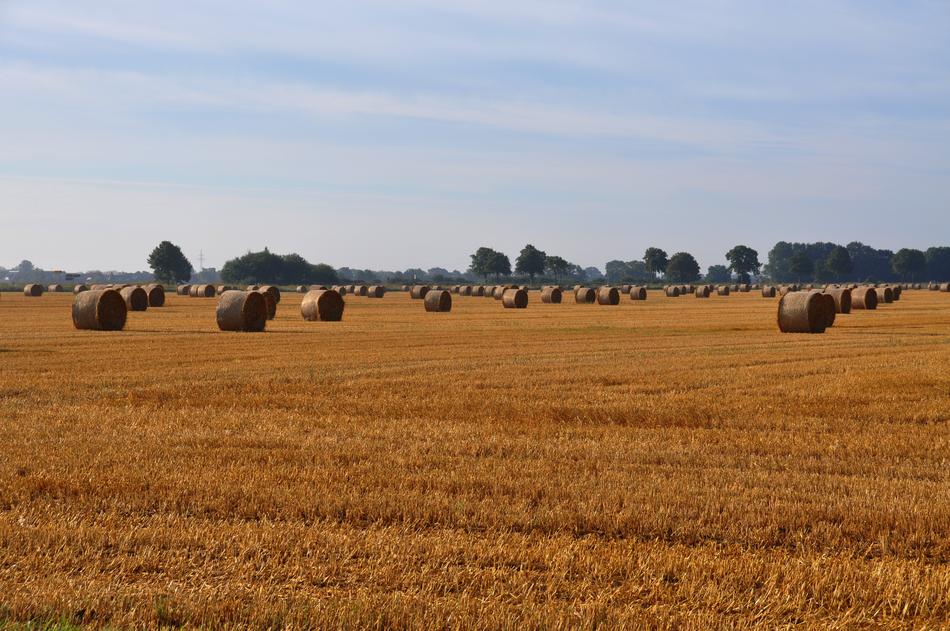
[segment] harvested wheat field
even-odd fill
[[[300,294],[285,293],[264,333],[219,332],[213,301],[168,294],[164,308],[130,313],[124,332],[76,331],[71,320],[72,294],[4,295],[0,307],[0,620],[119,627],[186,626],[440,628],[676,628],[810,626],[946,627],[950,608],[950,295],[908,290],[899,302],[840,316],[823,335],[780,334],[776,322],[777,300],[746,293],[684,301],[654,292],[644,301],[621,301],[619,306],[544,303],[531,291],[528,309],[504,309],[498,301],[456,296],[450,312],[435,318],[407,293],[389,292],[380,300],[347,296],[343,322],[306,322],[300,316]]]

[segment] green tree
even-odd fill
[[[535,275],[539,274],[543,274],[545,267],[546,253],[536,248],[532,244],[527,244],[521,251],[516,261],[515,271],[520,274],[528,274],[533,285]]]
[[[950,280],[950,247],[930,247],[926,252],[927,268],[927,272],[931,280]]]
[[[824,263],[825,268],[834,275],[835,280],[839,280],[853,271],[853,263],[848,249],[843,246],[837,245],[829,254]]]
[[[147,261],[152,270],[156,280],[161,283],[175,284],[189,281],[194,268],[178,246],[166,240],[161,242],[149,255]]]
[[[698,263],[692,255],[686,252],[679,252],[670,257],[665,269],[666,278],[672,282],[677,283],[689,283],[697,280],[700,276],[700,269]]]
[[[918,276],[925,272],[927,268],[927,260],[924,252],[916,249],[902,248],[892,258],[892,268],[895,273],[906,279],[916,280]]]
[[[650,247],[645,252],[643,259],[647,270],[655,276],[666,271],[669,261],[667,254],[664,250],[654,247]]]
[[[729,269],[736,274],[740,283],[749,283],[751,280],[750,274],[755,273],[757,274],[761,266],[758,257],[757,251],[745,245],[737,245],[727,252],[725,257],[729,263]]]
[[[508,256],[500,252],[495,251],[492,255],[490,267],[492,272],[495,276],[496,280],[501,276],[511,276],[511,265]]]
[[[605,268],[605,274],[607,278],[607,282],[611,284],[618,284],[629,274],[629,268],[626,262],[619,260],[611,260],[606,263]]]
[[[264,284],[289,285],[319,283],[331,284],[339,281],[339,276],[333,268],[325,264],[312,265],[299,254],[279,255],[272,253],[266,248],[261,252],[251,252],[226,262],[220,271],[223,282],[237,284]]]
[[[708,283],[724,284],[730,282],[731,276],[728,268],[724,265],[711,265],[708,269],[705,279]]]
[[[492,249],[484,246],[478,248],[474,254],[470,255],[471,261],[469,271],[486,279],[491,275],[495,274],[493,265],[494,265],[495,258],[498,253]]]
[[[803,251],[797,251],[789,258],[788,267],[790,273],[794,275],[799,282],[805,277],[810,277],[814,271],[814,264],[811,258]]]
[[[570,268],[570,263],[562,257],[554,255],[546,256],[545,264],[547,273],[554,277],[559,283],[562,276],[568,272]]]

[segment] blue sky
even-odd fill
[[[338,3],[195,0],[191,2],[0,0],[0,266],[28,258],[45,269],[143,269],[148,251],[162,238],[179,243],[196,264],[200,249],[208,266],[263,246],[340,266],[392,269],[467,266],[469,254],[483,244],[515,255],[526,242],[585,266],[638,258],[649,245],[695,253],[704,269],[739,242],[765,253],[778,240],[856,240],[891,249],[950,243],[950,2],[609,2],[400,0]]]

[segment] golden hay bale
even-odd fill
[[[668,297],[678,297],[681,293],[680,286],[666,286],[665,289],[665,295]]]
[[[941,285],[939,285],[939,290],[943,292],[950,292],[950,283],[945,283]]]
[[[450,292],[453,294],[459,294],[461,287],[461,285],[455,285],[450,288]]]
[[[562,290],[557,287],[548,286],[543,288],[541,292],[541,302],[547,304],[560,304],[562,301]]]
[[[760,290],[761,289],[760,285],[756,283],[751,285],[751,289],[754,291]]]
[[[277,286],[269,285],[262,285],[259,289],[259,291],[265,291],[271,295],[274,299],[275,303],[279,303],[281,300],[281,294],[279,289]]]
[[[341,296],[342,297],[346,295],[347,293],[347,287],[342,285],[337,285],[339,286],[333,286],[332,289],[338,292]]]
[[[706,286],[697,286],[694,292],[696,298],[709,298],[710,294],[709,288]]]
[[[875,289],[871,287],[864,286],[852,289],[852,298],[851,305],[852,309],[872,310],[876,309],[878,302],[878,297]]]
[[[875,288],[878,300],[878,304],[883,303],[893,303],[893,290],[889,287],[883,287],[881,288]]]
[[[260,287],[259,285],[251,285],[247,286],[246,291],[250,292],[253,291],[257,291],[261,288]]]
[[[941,285],[936,283],[930,282],[928,285],[928,290],[933,291],[940,291],[941,289]]]
[[[450,292],[443,290],[431,290],[426,293],[424,300],[425,312],[447,312],[451,311],[452,304],[452,300]]]
[[[295,289],[296,293],[306,294],[309,290],[310,289],[306,286],[302,285],[298,285]]]
[[[717,287],[717,294],[721,296],[729,296],[731,290],[730,286],[726,285],[721,285]]]
[[[771,298],[776,297],[776,288],[773,286],[766,285],[761,287],[761,293],[762,297]]]
[[[364,285],[356,285],[354,288],[354,295],[363,297],[367,296],[368,292],[368,286]]]
[[[301,313],[303,318],[308,321],[338,321],[342,320],[345,304],[344,300],[339,293],[333,290],[310,290],[303,298],[301,305]]]
[[[593,288],[581,287],[574,291],[575,298],[575,302],[579,304],[592,304],[596,302],[596,292]]]
[[[264,331],[268,318],[267,294],[257,291],[228,290],[221,295],[218,301],[216,312],[217,323],[221,331],[232,331],[255,332]]]
[[[620,288],[620,292],[625,295],[629,294],[633,286],[629,284],[622,284]]]
[[[386,290],[385,286],[378,285],[368,287],[366,295],[371,298],[380,298],[384,297]]]
[[[177,286],[176,291],[177,295],[182,296],[186,296],[190,295],[191,285],[187,284]]]
[[[780,331],[784,333],[821,333],[825,331],[828,315],[828,304],[819,292],[789,292],[782,297],[778,304],[778,313],[777,320]]]
[[[430,291],[430,287],[426,285],[413,285],[410,291],[410,297],[413,299],[424,299],[427,293]]]
[[[62,292],[63,288],[61,284],[52,284],[48,286],[47,291],[55,293]]]
[[[27,284],[24,288],[24,295],[28,297],[39,297],[43,295],[44,291],[44,287],[39,284]]]
[[[147,295],[148,303],[149,307],[162,307],[165,303],[165,292],[164,287],[160,284],[156,284],[148,284],[144,289]]]
[[[471,295],[477,297],[483,297],[485,294],[485,287],[480,285],[472,286],[472,291]]]
[[[460,287],[459,294],[463,296],[471,296],[473,292],[473,287],[469,285],[465,285]]]
[[[125,302],[129,311],[146,311],[149,305],[148,293],[142,287],[127,287],[119,290],[120,294]]]
[[[193,285],[191,289],[191,297],[208,298],[213,298],[216,294],[216,290],[215,286],[208,284],[200,284],[196,285]]]
[[[615,287],[604,286],[599,288],[597,292],[597,303],[601,305],[619,305],[620,301],[620,291]]]
[[[747,283],[743,284],[738,285],[738,291],[741,293],[747,293],[751,291],[751,286]]]
[[[504,308],[513,308],[522,309],[527,307],[528,303],[528,294],[527,290],[518,288],[520,289],[506,289],[503,295],[502,302]]]
[[[835,299],[829,294],[825,293],[821,290],[817,289],[811,290],[807,292],[819,295],[822,301],[823,315],[825,319],[824,323],[826,329],[832,327],[835,321],[836,313],[836,306]]]
[[[73,293],[76,294],[80,293],[84,291],[88,291],[90,289],[87,285],[83,284],[78,284],[73,287]]]
[[[902,293],[903,288],[899,285],[897,285],[892,287],[893,293],[893,300],[895,301],[899,301]]]
[[[89,288],[95,290],[101,290],[108,289],[112,288],[108,285],[106,284],[94,284]]]
[[[492,293],[494,299],[498,300],[502,300],[504,292],[506,291],[507,287],[503,285],[499,285],[494,287]]]
[[[274,295],[262,288],[253,293],[257,293],[263,296],[265,300],[266,315],[268,320],[273,320],[276,316],[276,311],[277,303],[273,296]]]
[[[122,330],[126,322],[128,309],[125,301],[117,290],[106,289],[104,290],[89,290],[76,294],[72,308],[72,315],[73,323],[76,329],[112,331]]]
[[[629,296],[631,300],[647,300],[647,288],[643,286],[632,286],[629,292]]]
[[[400,288],[401,291],[406,292],[410,291],[410,289],[411,289],[409,285],[402,285]]]
[[[826,289],[825,293],[831,296],[835,303],[835,308],[837,313],[847,314],[850,313],[852,306],[852,290],[845,288],[834,288],[830,289]]]

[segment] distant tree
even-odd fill
[[[655,280],[655,276],[647,270],[644,262],[640,260],[635,260],[626,262],[626,272],[620,281],[632,283],[649,283]]]
[[[331,284],[339,281],[339,276],[333,268],[325,264],[312,265],[298,254],[276,255],[265,248],[262,252],[251,252],[226,262],[220,272],[222,280],[227,283],[238,284],[264,284],[289,285],[319,283]],[[350,277],[363,275],[363,271],[347,269]]]
[[[790,280],[792,277],[789,267],[789,261],[795,251],[793,244],[783,241],[778,241],[769,252],[768,256],[768,260],[763,270],[766,275],[774,282],[782,282]]]
[[[568,273],[570,267],[570,263],[562,257],[554,255],[546,256],[545,264],[546,272],[555,278],[559,283],[561,278],[561,277]]]
[[[155,279],[161,283],[173,284],[187,282],[191,277],[194,268],[178,246],[166,240],[161,242],[149,255],[147,261],[153,272]]]
[[[34,265],[31,261],[27,260],[22,260],[17,266],[17,270],[19,274],[24,275],[28,275],[32,273],[35,269]]]
[[[628,275],[629,269],[626,262],[619,260],[610,260],[605,265],[605,270],[607,282],[611,284],[618,284]]]
[[[853,276],[862,280],[887,281],[896,279],[892,268],[891,263],[893,252],[889,250],[879,250],[859,242],[853,242],[846,245],[853,263]]]
[[[470,255],[471,261],[469,269],[471,272],[486,279],[491,275],[495,274],[493,266],[495,258],[498,254],[495,250],[484,246],[478,248],[474,254]]]
[[[722,284],[731,282],[731,277],[729,269],[724,265],[711,265],[708,269],[705,279],[708,283]]]
[[[789,260],[789,270],[796,278],[799,282],[804,278],[811,277],[814,271],[814,263],[805,251],[801,250],[794,253]]]
[[[500,252],[494,252],[491,261],[491,270],[497,280],[501,276],[511,276],[511,265],[508,256]]]
[[[604,274],[596,267],[591,266],[583,269],[585,279],[592,281],[599,280],[605,278]]]
[[[915,249],[903,248],[893,255],[891,262],[893,271],[902,277],[907,280],[915,280],[927,270],[927,260],[925,254],[921,250]]]
[[[332,266],[324,263],[311,264],[311,283],[331,285],[339,282],[339,278]]]
[[[516,261],[515,271],[520,274],[528,274],[533,284],[535,275],[543,274],[545,267],[546,253],[538,249],[531,244],[527,244],[521,251]]]
[[[700,269],[698,263],[692,255],[686,252],[679,252],[670,257],[665,269],[665,275],[668,280],[675,283],[688,283],[697,280],[700,276]]]
[[[749,283],[751,280],[750,274],[759,272],[761,264],[759,263],[757,251],[745,245],[737,245],[727,252],[725,257],[729,263],[729,269],[736,274],[740,283]]]
[[[649,247],[645,252],[643,259],[647,270],[655,276],[661,273],[665,273],[669,260],[665,251],[659,248],[653,247]]]
[[[927,272],[930,279],[937,281],[950,281],[950,247],[932,247],[927,250],[925,254],[927,262]]]
[[[849,274],[853,271],[853,264],[849,251],[844,247],[837,244],[832,250],[824,261],[824,266],[833,276],[836,280],[840,280]]]

